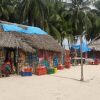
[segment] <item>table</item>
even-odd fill
[[[77,64],[81,64],[81,58],[82,57],[76,57],[78,58],[73,58],[71,59],[71,63],[77,65]],[[82,58],[83,59],[83,63],[85,63],[85,58]]]

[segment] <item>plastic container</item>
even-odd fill
[[[21,76],[32,76],[32,72],[21,72]]]
[[[50,74],[54,74],[55,73],[54,68],[49,68],[51,69],[47,69],[47,73]]]
[[[60,64],[59,64],[57,68],[59,70],[63,70],[64,69],[64,65]]]
[[[70,62],[66,62],[65,67],[66,68],[71,68],[71,63]]]
[[[58,71],[57,68],[54,68],[54,73],[56,73]]]
[[[26,67],[28,68],[24,68],[24,72],[32,72],[32,68],[30,67]]]
[[[44,67],[38,67],[40,68],[36,68],[36,75],[43,75],[47,74],[47,69]]]

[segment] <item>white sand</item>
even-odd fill
[[[86,66],[85,64],[84,69],[85,82],[81,82],[77,80],[80,80],[80,68],[79,66],[73,67],[70,69],[66,69],[59,71],[55,74],[51,75],[47,75],[39,76],[34,75],[31,77],[12,76],[10,77],[4,78],[0,78],[0,100],[100,100],[100,65],[94,66],[95,65],[89,66],[90,65]]]

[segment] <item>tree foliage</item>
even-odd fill
[[[94,2],[94,4],[97,9],[92,9],[88,6],[91,4],[91,0],[69,0],[71,1],[70,3],[66,2],[61,2],[64,0],[0,0],[0,20],[4,20],[18,23],[40,27],[46,31],[56,39],[60,42],[66,37],[72,37],[76,35],[80,35],[83,31],[84,30],[86,30],[89,38],[91,38],[91,34],[92,34],[94,38],[96,36],[99,34],[100,30],[100,1],[92,2],[92,5]]]

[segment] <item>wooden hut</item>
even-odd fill
[[[17,64],[19,69],[16,70],[18,70],[24,66],[24,67],[27,66],[37,66],[38,64],[42,64],[46,66],[46,67],[57,66],[59,62],[60,64],[61,62],[61,55],[62,51],[65,51],[62,48],[54,38],[49,35],[45,35],[37,34],[32,35],[16,32],[12,31],[14,32],[3,32],[3,29],[1,29],[0,32],[0,47],[3,48],[7,48],[5,49],[11,52],[12,51],[16,52],[16,54],[13,54],[17,57],[15,58],[14,56],[14,60],[18,59],[17,60]],[[17,24],[18,26],[23,28],[27,28],[27,26],[23,25]],[[2,21],[0,21],[0,23],[13,24],[13,23],[6,22]]]
[[[22,68],[23,67],[29,66],[32,65],[30,66],[35,67],[39,64],[42,64],[46,66],[46,67],[57,66],[59,62],[60,64],[61,62],[61,53],[63,49],[62,48],[58,43],[57,41],[53,39],[50,35],[39,35],[33,34],[35,35],[30,35],[14,32],[0,32],[0,48],[4,48],[6,49],[2,51],[4,51],[9,52],[10,56],[14,55],[13,60],[14,65],[17,65],[16,70],[19,74],[19,72]],[[5,55],[5,59],[3,61],[5,60],[7,55]],[[16,60],[17,58],[17,62]]]
[[[100,35],[97,37],[89,43],[89,47],[92,48],[91,55],[95,58],[99,58],[100,60]]]
[[[40,62],[38,63],[42,62],[40,60],[45,59],[45,60],[48,59],[50,64],[50,62],[52,63],[53,61],[54,63],[53,59],[58,56],[59,64],[61,61],[60,57],[61,59],[61,52],[64,51],[62,48],[55,39],[54,39],[49,35],[35,35],[37,34],[31,35],[23,34],[14,32],[14,34],[18,37],[19,37],[24,41],[30,45],[34,48],[35,48],[36,52],[37,50],[37,55]],[[53,64],[50,65],[53,66]],[[51,61],[49,60],[53,60]]]
[[[21,40],[21,38],[15,36],[15,34],[11,32],[0,32],[0,66],[1,66],[5,65],[6,67],[6,63],[10,62],[10,65],[15,67],[16,73],[18,70],[18,65],[17,67],[18,60],[19,50],[22,50],[24,52],[32,52],[33,50],[33,48],[27,43]]]

